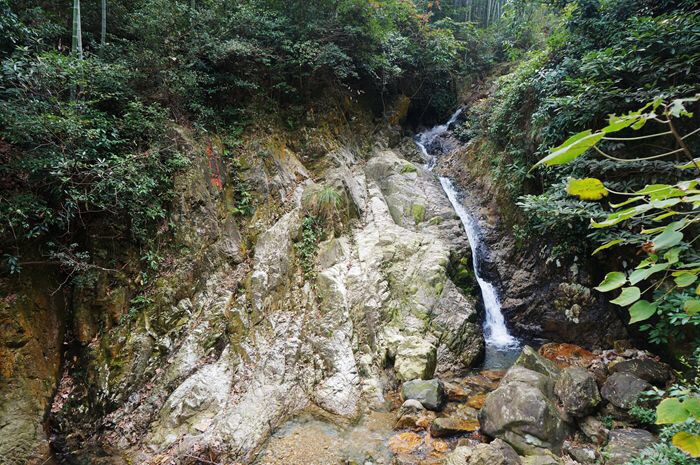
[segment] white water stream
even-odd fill
[[[480,276],[479,265],[482,255],[481,239],[477,222],[466,210],[459,198],[458,193],[450,179],[446,177],[439,177],[441,185],[462,223],[470,243],[474,273],[481,291],[486,317],[484,323],[484,334],[487,347],[487,359],[490,349],[497,351],[511,350],[517,348],[519,344],[517,339],[508,332],[502,312],[498,294],[495,286]],[[462,109],[458,109],[445,124],[436,126],[416,136],[416,143],[428,161],[427,168],[432,171],[436,163],[437,156],[429,153],[427,148],[438,137],[446,132],[451,124],[455,122],[461,113]]]

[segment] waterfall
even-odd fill
[[[479,266],[482,256],[482,242],[479,232],[478,224],[461,203],[457,192],[451,180],[446,177],[440,177],[440,182],[448,198],[461,221],[468,238],[472,253],[472,259],[475,277],[480,288],[486,316],[484,323],[484,334],[488,353],[490,348],[496,350],[511,349],[518,347],[518,341],[508,332],[502,312],[497,290],[492,283],[487,281],[480,275]],[[461,113],[462,109],[458,109],[450,118],[446,124],[439,125],[417,135],[415,141],[427,161],[427,168],[432,171],[438,158],[430,154],[427,148],[436,138],[446,132],[451,124],[455,122]]]

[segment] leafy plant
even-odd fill
[[[695,292],[686,292],[688,288],[697,282],[700,265],[692,245],[696,237],[693,233],[695,223],[700,221],[697,209],[700,205],[700,179],[692,178],[672,184],[653,184],[632,192],[613,191],[598,179],[589,178],[581,180],[569,180],[567,193],[586,201],[599,201],[608,194],[623,197],[623,201],[609,204],[613,211],[601,220],[591,219],[592,228],[610,228],[619,225],[626,225],[648,239],[641,248],[646,255],[631,272],[611,271],[596,289],[601,292],[621,291],[611,303],[628,308],[631,324],[648,320],[659,313],[659,309],[673,302],[684,315],[679,319],[665,318],[680,325],[698,324],[700,286],[695,287]],[[693,118],[686,106],[699,100],[696,96],[667,102],[657,99],[638,110],[621,116],[611,115],[607,126],[596,132],[589,130],[574,134],[535,165],[554,166],[571,162],[591,149],[604,157],[620,163],[630,163],[682,154],[690,161],[675,164],[677,170],[700,172],[700,167],[685,140],[700,130],[691,130],[685,135],[679,134],[677,118]],[[700,416],[700,397],[697,383],[686,383],[670,390],[657,406],[654,415],[639,406],[633,412],[640,420],[648,422],[654,417],[657,425],[687,425],[672,436],[671,443],[693,457],[700,457],[700,436],[694,431]],[[678,148],[643,157],[622,158],[611,155],[598,146],[606,141],[627,142],[654,139],[671,136]],[[621,137],[610,135],[628,129],[638,131],[651,121],[666,126],[666,131],[637,136]],[[631,243],[628,238],[618,237],[602,245],[594,253]],[[664,454],[663,449],[656,449],[652,454]],[[652,301],[641,297],[652,294]]]
[[[700,204],[700,179],[693,178],[672,184],[653,184],[632,192],[619,192],[605,186],[603,182],[595,178],[569,179],[567,190],[569,194],[586,201],[599,200],[611,194],[622,197],[622,201],[609,204],[614,210],[603,219],[590,221],[593,228],[609,228],[623,223],[646,239],[641,248],[647,256],[629,273],[617,271],[610,272],[596,289],[603,293],[621,289],[619,295],[610,302],[629,309],[630,324],[642,322],[656,315],[671,302],[680,299],[679,308],[684,313],[681,317],[664,315],[671,324],[700,325],[700,286],[695,287],[694,294],[685,290],[696,283],[700,269],[697,254],[692,246],[694,239],[694,224],[700,221],[697,209]],[[571,162],[591,149],[604,157],[620,163],[631,163],[683,154],[690,161],[675,164],[678,171],[700,171],[699,165],[685,141],[700,130],[696,129],[683,136],[679,133],[677,119],[694,116],[685,107],[699,100],[697,96],[667,102],[657,99],[638,110],[621,116],[611,115],[607,126],[596,132],[589,130],[573,135],[538,162],[535,166],[555,166]],[[600,144],[607,141],[626,142],[646,141],[666,137],[672,138],[679,148],[643,157],[623,158],[611,155],[600,148]],[[638,136],[618,137],[612,135],[628,128],[638,131],[651,122],[666,126],[665,131]],[[617,237],[602,245],[592,253],[596,254],[602,250],[636,243],[628,237]],[[651,300],[642,299],[646,295],[651,295]]]
[[[313,279],[315,276],[315,259],[318,248],[318,243],[321,238],[322,231],[320,222],[318,218],[307,214],[303,219],[302,228],[302,235],[300,241],[294,245],[300,257],[300,265],[307,279]]]

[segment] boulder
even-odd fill
[[[652,388],[649,383],[629,373],[618,372],[611,375],[606,381],[601,389],[601,396],[617,408],[628,409],[632,407],[642,392]]]
[[[564,343],[546,343],[537,351],[544,357],[552,361],[561,368],[566,368],[572,366],[577,366],[585,369],[596,357],[593,353],[577,345]]]
[[[521,465],[522,463],[520,458],[513,448],[507,443],[498,438],[489,444],[478,444],[473,450],[468,465]]]
[[[560,465],[560,462],[554,456],[550,455],[533,455],[522,458],[522,465]]]
[[[434,437],[444,437],[472,432],[479,429],[479,421],[475,419],[467,420],[451,417],[441,417],[435,419],[431,425],[430,430],[430,434]]]
[[[397,347],[394,367],[398,378],[403,381],[408,381],[416,379],[430,379],[433,375],[435,371],[437,359],[437,351],[435,346],[431,343],[417,336],[409,336],[402,340]]]
[[[521,382],[537,388],[550,398],[553,392],[553,382],[551,378],[538,372],[516,365],[511,368],[502,379],[500,385],[503,386],[513,382]]]
[[[442,465],[468,465],[471,457],[473,453],[473,448],[468,446],[457,446],[451,453],[447,455],[445,459],[443,460]]]
[[[610,432],[600,420],[594,417],[590,416],[579,421],[578,426],[587,439],[594,444],[601,445],[607,442]]]
[[[443,408],[447,400],[443,383],[438,379],[430,380],[414,380],[403,383],[402,388],[402,396],[404,400],[412,399],[416,400],[422,404],[428,410],[438,411]]]
[[[425,407],[417,400],[413,399],[408,399],[401,406],[397,413],[395,429],[414,428],[424,412],[426,411]]]
[[[658,442],[657,438],[651,433],[645,430],[628,428],[611,431],[609,441],[602,453],[605,458],[605,465],[620,465],[625,463],[631,459],[637,457],[641,451],[649,447]]]
[[[521,354],[514,365],[523,367],[550,377],[554,379],[558,376],[561,370],[550,360],[541,355],[530,346],[525,346],[523,349]]]
[[[560,415],[552,401],[538,388],[522,382],[516,381],[500,387],[489,395],[479,415],[482,431],[489,436],[503,439],[512,445],[518,452],[533,454],[547,449],[558,452],[569,431],[569,426]]]
[[[556,382],[554,391],[556,396],[567,413],[575,417],[582,417],[594,411],[601,401],[601,397],[596,383],[592,375],[587,371],[581,368],[575,367],[571,367],[563,370]]]
[[[580,444],[568,441],[565,441],[563,448],[564,452],[578,462],[584,464],[592,464],[596,463],[597,455],[595,446],[584,444]]]
[[[635,376],[643,380],[656,385],[663,385],[670,379],[672,374],[667,365],[649,358],[636,358],[634,359],[622,361],[611,366],[610,371],[617,373],[627,373]]]

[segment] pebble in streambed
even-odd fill
[[[458,444],[474,446],[480,442],[476,415],[483,402],[484,393],[489,391],[496,385],[501,373],[490,371],[484,371],[445,384],[448,403],[438,412],[433,412],[420,407],[411,421],[401,423],[401,401],[396,398],[391,412],[369,412],[355,424],[342,425],[309,413],[302,414],[290,420],[274,433],[261,453],[255,465],[428,465],[439,465]],[[436,418],[448,421],[434,425],[439,427],[431,428]]]

